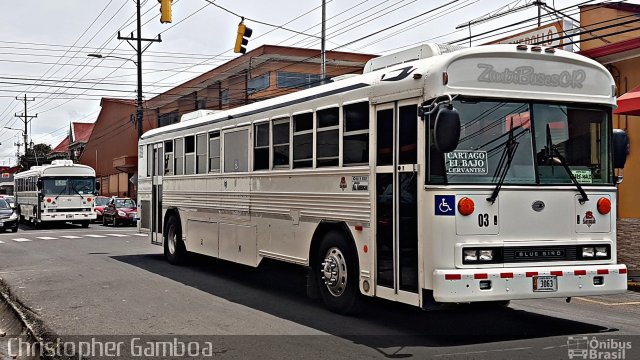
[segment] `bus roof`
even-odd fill
[[[95,170],[88,166],[80,164],[75,164],[70,160],[54,160],[52,163],[40,166],[33,166],[29,170],[21,172],[15,174],[14,179],[16,179],[33,176],[39,177],[52,176],[90,176],[95,177]]]

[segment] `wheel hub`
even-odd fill
[[[347,269],[345,257],[338,248],[332,247],[327,252],[323,262],[321,264],[321,277],[324,282],[324,284],[332,295],[337,297],[341,295],[346,288],[347,276]]]

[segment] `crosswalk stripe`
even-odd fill
[[[58,238],[54,237],[50,237],[45,236],[41,237],[37,237],[38,239],[47,240],[55,240]]]
[[[128,237],[128,235],[122,234],[106,234],[104,235],[115,237]]]
[[[0,241],[0,244],[4,244],[4,242],[2,241]]]
[[[88,235],[83,235],[87,237],[98,238],[103,238],[107,236],[102,235],[90,234],[86,234]]]
[[[16,238],[11,240],[14,240],[12,241],[19,242],[28,242],[32,241],[32,240],[24,238]]]
[[[60,237],[63,237],[61,238],[73,239],[77,239],[82,238],[78,236],[68,235],[64,235]]]
[[[147,237],[149,235],[145,234],[133,233],[135,234],[131,234],[135,236]]]

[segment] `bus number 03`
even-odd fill
[[[483,213],[479,214],[478,215],[478,226],[481,227],[488,227],[489,225],[489,214]]]

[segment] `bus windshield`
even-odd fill
[[[87,195],[95,193],[95,179],[88,177],[56,177],[54,178],[43,178],[43,186],[42,193],[47,196],[70,195]]]
[[[454,101],[454,106],[460,114],[461,126],[460,141],[455,151],[443,154],[433,147],[433,116],[431,122],[427,154],[430,184],[496,184],[499,180],[501,163],[507,163],[508,168],[504,184],[571,184],[572,180],[563,166],[564,162],[581,185],[613,184],[613,174],[608,153],[609,149],[609,118],[604,108],[576,106],[571,104],[539,103],[508,101],[477,101],[465,99]],[[515,141],[515,150],[507,151],[509,139]],[[510,155],[512,161],[506,161]]]

